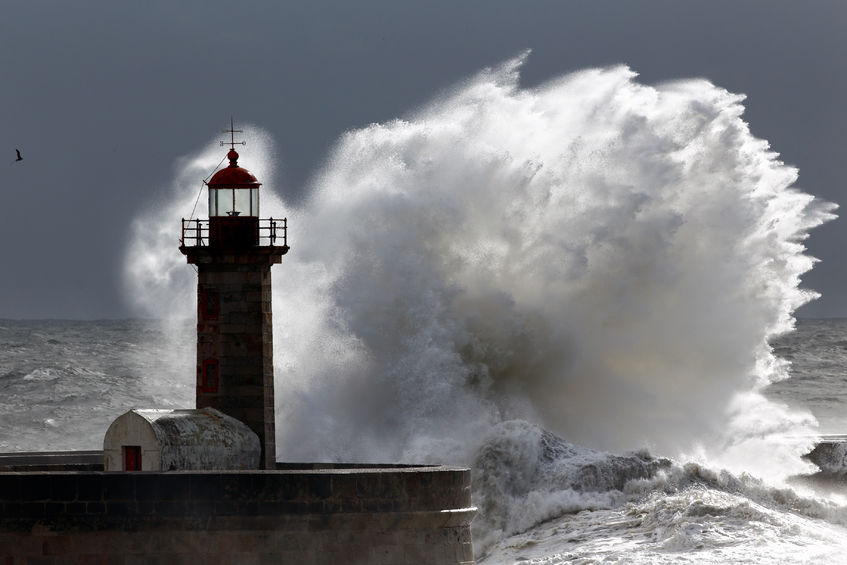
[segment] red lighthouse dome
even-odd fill
[[[226,154],[230,162],[229,166],[215,173],[207,184],[211,188],[258,188],[261,184],[252,173],[242,167],[238,166],[237,162],[239,155],[233,148]]]

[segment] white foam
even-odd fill
[[[742,118],[742,98],[700,79],[646,87],[624,66],[567,75],[532,90],[518,87],[520,58],[471,79],[408,118],[345,133],[313,185],[312,196],[291,221],[292,253],[277,275],[277,358],[280,365],[280,452],[302,457],[431,458],[469,460],[482,435],[495,423],[515,416],[537,421],[567,438],[589,446],[616,450],[649,446],[658,453],[677,454],[703,446],[712,455],[748,438],[809,429],[814,420],[762,398],[761,386],[784,376],[785,367],[772,356],[767,339],[792,327],[791,312],[813,295],[798,288],[799,275],[813,265],[801,244],[809,229],[832,217],[829,206],[792,187],[798,171],[781,163],[764,141],[754,138]]]

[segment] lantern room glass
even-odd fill
[[[209,188],[209,217],[224,216],[259,217],[259,203],[258,188]]]

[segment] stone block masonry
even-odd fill
[[[190,263],[196,264],[198,269],[197,380],[196,408],[211,407],[242,421],[256,433],[260,440],[262,468],[272,469],[275,459],[275,436],[274,419],[271,265],[279,261],[282,251],[278,248],[251,247],[229,252],[203,247],[184,249]]]
[[[474,563],[469,524],[475,513],[470,500],[470,472],[466,469],[435,467],[303,465],[272,471],[164,472],[113,473],[101,472],[66,472],[0,473],[0,564],[37,565],[104,563],[120,565],[149,564],[331,564],[422,565]]]

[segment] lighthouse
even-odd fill
[[[134,408],[115,419],[105,433],[102,451],[0,454],[0,552],[7,562],[119,562],[128,551],[140,562],[172,563],[187,560],[200,565],[251,562],[315,564],[329,562],[412,565],[474,565],[470,525],[476,511],[471,502],[471,470],[440,465],[283,462],[275,461],[275,444],[271,301],[271,266],[287,254],[286,220],[259,217],[260,182],[238,163],[234,127],[230,126],[229,166],[213,175],[207,184],[209,208],[208,218],[183,220],[180,250],[198,271],[196,408]]]
[[[197,297],[197,348],[196,409],[213,408],[244,423],[259,436],[261,447],[261,469],[275,469],[275,429],[271,267],[288,252],[286,219],[260,218],[260,184],[254,175],[238,164],[239,155],[234,146],[246,143],[234,141],[237,130],[230,126],[230,141],[220,143],[231,146],[226,156],[230,164],[215,173],[207,183],[209,215],[207,219],[183,219],[180,250],[196,268],[198,274]]]

